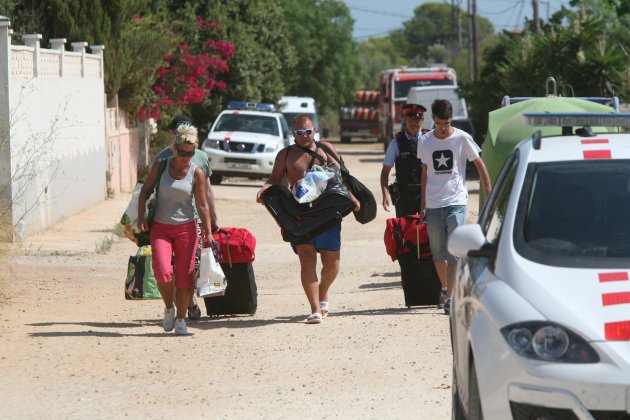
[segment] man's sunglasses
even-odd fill
[[[306,129],[304,130],[295,130],[296,135],[299,136],[310,135],[315,131],[312,129]]]
[[[190,151],[186,151],[176,147],[176,151],[179,157],[193,157],[195,153],[195,150]]]

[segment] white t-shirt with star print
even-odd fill
[[[455,205],[467,205],[468,193],[466,185],[466,167],[467,161],[473,161],[479,158],[480,149],[469,134],[462,130],[453,127],[453,133],[445,139],[440,139],[435,136],[433,130],[423,135],[419,140],[417,156],[427,166],[426,203],[426,208],[440,208]]]

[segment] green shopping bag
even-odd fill
[[[129,300],[162,299],[153,273],[152,266],[151,246],[143,246],[138,248],[136,255],[129,257],[128,266],[127,277],[125,281],[125,299]]]

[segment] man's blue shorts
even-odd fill
[[[466,215],[467,207],[460,205],[454,205],[441,208],[426,208],[427,227],[427,231],[429,238],[433,261],[442,261],[446,260],[449,264],[456,264],[457,258],[448,252],[447,246],[449,238],[455,228],[466,223]]]
[[[314,238],[308,241],[299,243],[291,242],[291,245],[295,253],[297,253],[296,249],[296,245],[306,244],[310,244],[314,246],[317,251],[325,250],[330,251],[338,251],[341,246],[340,231],[341,233],[341,222],[326,231],[318,235]]]

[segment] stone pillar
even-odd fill
[[[50,39],[51,48],[60,52],[59,66],[59,77],[63,79],[64,73],[64,65],[65,45],[68,39],[64,38],[57,38],[53,39]]]
[[[34,49],[34,57],[33,61],[34,63],[33,74],[34,78],[39,76],[40,62],[40,43],[42,38],[42,34],[26,34],[21,37],[25,45]]]
[[[14,240],[13,235],[13,210],[11,176],[10,117],[10,111],[11,59],[11,39],[12,31],[10,28],[10,20],[6,17],[0,15],[0,209],[4,215],[0,220],[0,242],[11,242]]]
[[[103,45],[93,45],[91,48],[93,54],[98,55],[100,58],[100,68],[99,75],[102,80],[104,77],[104,52],[105,46]]]
[[[85,69],[85,50],[88,45],[88,43],[84,41],[79,41],[81,42],[75,42],[71,43],[72,48],[74,52],[80,52],[81,54],[81,75],[84,79],[86,74]]]

